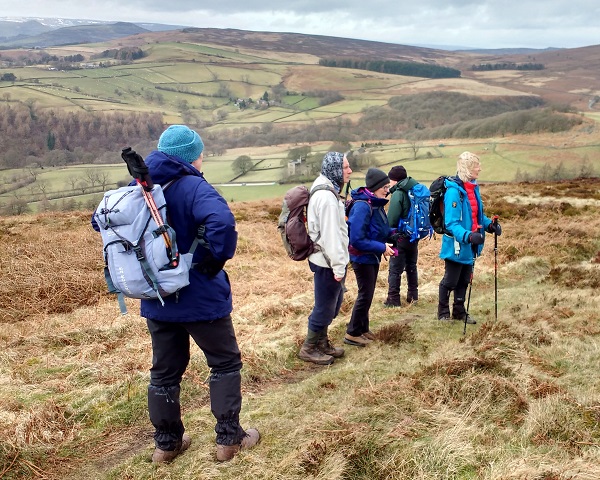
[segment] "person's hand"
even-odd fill
[[[480,245],[484,243],[484,237],[481,233],[475,232],[473,232],[469,234],[468,238],[468,242],[474,245]]]
[[[345,278],[343,277],[339,277],[334,275],[334,279],[338,282],[340,282]]]
[[[394,249],[393,244],[389,243],[385,243],[386,249],[384,253],[384,255],[386,258],[386,259],[390,256],[394,256],[395,252],[397,252],[398,251]]]
[[[487,227],[487,232],[490,233],[494,234],[495,233],[499,237],[502,233],[502,229],[500,224],[496,221],[489,224],[488,229]]]

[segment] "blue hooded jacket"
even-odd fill
[[[385,244],[391,233],[384,207],[388,203],[387,199],[378,198],[361,186],[351,192],[351,197],[355,202],[350,211],[348,220],[349,240],[350,245],[349,249],[351,262],[366,264],[380,264],[381,256],[386,250]]]
[[[209,245],[210,253],[216,261],[223,263],[233,257],[237,246],[237,235],[235,219],[225,200],[204,178],[203,174],[188,163],[176,156],[168,155],[159,151],[152,151],[145,160],[150,176],[154,182],[163,185],[175,179],[164,192],[168,207],[168,222],[175,230],[177,243],[180,253],[184,254],[188,252],[195,238],[198,227],[205,225],[205,238]],[[159,300],[141,300],[141,316],[154,320],[179,322],[212,321],[229,315],[232,310],[232,299],[230,283],[226,272],[222,270],[212,277],[193,269],[190,272],[190,285],[171,295],[164,298],[165,303],[163,307]],[[199,245],[194,253],[193,262],[200,263],[208,254],[208,250]]]
[[[472,214],[471,207],[464,184],[457,176],[445,180],[446,190],[444,197],[444,215],[445,227],[453,236],[443,235],[439,258],[465,264],[473,264],[473,258],[480,255],[484,244],[476,246],[468,243],[468,237],[472,231]],[[483,227],[477,231],[484,235],[492,220],[483,214],[483,205],[477,184],[474,191],[478,206],[478,224]]]

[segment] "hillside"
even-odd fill
[[[75,208],[97,202],[93,195],[99,192],[93,171],[70,171],[63,167],[114,164],[116,152],[127,143],[146,155],[153,148],[163,124],[186,123],[201,131],[207,147],[206,167],[214,181],[244,183],[229,199],[267,198],[282,195],[282,187],[249,190],[251,183],[275,183],[286,179],[284,163],[292,145],[310,145],[316,156],[334,145],[344,151],[370,144],[364,161],[376,165],[415,160],[414,169],[427,181],[446,170],[444,161],[456,154],[453,150],[474,148],[494,153],[494,168],[488,180],[514,180],[518,171],[530,173],[562,161],[572,170],[589,165],[600,171],[597,136],[600,46],[505,56],[456,52],[332,37],[223,29],[187,29],[152,32],[133,27],[137,34],[112,41],[36,49],[2,50],[0,61],[0,99],[0,212],[21,213],[32,203],[61,208]],[[461,78],[425,78],[350,68],[335,68],[318,65],[321,59],[347,56],[424,63],[461,70]],[[544,69],[472,71],[473,65],[503,62],[543,63]],[[230,167],[238,155],[252,155],[256,168],[241,178]],[[52,35],[62,31],[110,32],[115,24],[52,30]],[[122,178],[120,166],[99,173],[114,184]],[[125,32],[133,25],[120,24]]]
[[[470,311],[479,320],[463,334],[463,324],[440,324],[435,317],[437,288],[444,266],[438,258],[439,238],[420,245],[420,303],[392,310],[384,308],[387,266],[383,261],[372,311],[372,328],[378,336],[377,342],[364,349],[347,348],[345,356],[330,367],[309,366],[295,357],[312,303],[312,283],[307,264],[286,259],[276,228],[279,201],[234,203],[240,237],[236,256],[227,266],[234,293],[234,321],[244,361],[242,422],[262,430],[261,444],[225,465],[216,465],[204,359],[196,347],[182,385],[184,423],[193,440],[192,448],[170,465],[154,467],[148,460],[153,448],[145,401],[150,355],[149,338],[133,300],[128,316],[120,316],[115,299],[105,293],[99,237],[89,226],[89,211],[0,218],[0,306],[1,310],[0,357],[0,425],[6,433],[0,441],[0,477],[8,479],[179,479],[353,479],[592,480],[600,477],[600,389],[597,372],[600,367],[599,286],[600,179],[561,182],[482,185],[482,193],[488,215],[498,214],[505,234],[498,238],[497,257],[490,239],[475,267]],[[342,312],[331,328],[331,337],[339,346],[356,294],[356,283],[350,271]],[[495,278],[499,300],[495,303]]]

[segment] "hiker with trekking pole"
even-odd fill
[[[493,233],[496,238],[495,246],[497,243],[497,236],[501,235],[502,230],[496,216],[493,220],[485,216],[477,179],[481,171],[481,163],[478,156],[469,152],[464,152],[457,159],[457,175],[445,180],[446,191],[444,195],[444,223],[446,233],[443,235],[440,256],[445,262],[445,273],[439,285],[438,320],[443,321],[458,320],[468,324],[475,324],[476,320],[468,313],[475,261],[482,251],[486,233]],[[468,288],[469,290],[469,302],[464,307]],[[452,307],[450,309],[450,295],[454,292]]]
[[[191,343],[195,343],[203,353],[210,371],[208,382],[211,412],[215,418],[216,461],[230,461],[240,450],[252,448],[258,443],[260,435],[257,429],[242,429],[239,417],[242,405],[241,376],[242,360],[232,321],[232,296],[229,278],[224,269],[225,263],[234,256],[238,240],[235,218],[226,201],[204,177],[202,170],[204,144],[198,133],[184,125],[171,125],[161,135],[156,149],[144,159],[130,148],[123,149],[122,156],[136,185],[141,188],[143,199],[140,212],[134,212],[132,225],[154,223],[150,232],[134,242],[127,239],[123,232],[132,230],[125,220],[129,198],[135,198],[135,188],[113,195],[108,191],[93,218],[92,225],[99,231],[108,232],[107,253],[116,246],[116,255],[107,254],[107,269],[121,265],[121,269],[115,277],[135,277],[137,272],[143,278],[152,277],[148,287],[149,293],[134,294],[133,288],[112,289],[122,295],[141,299],[140,316],[145,317],[152,344],[152,364],[147,394],[149,417],[154,429],[155,448],[151,458],[154,463],[170,462],[190,447],[191,439],[182,421],[180,398],[182,377],[189,366]],[[176,291],[166,291],[161,282],[171,270],[185,280]],[[160,261],[160,269],[154,270],[149,267],[164,250],[167,261]],[[143,248],[157,237],[156,248],[149,252]],[[137,222],[137,218],[148,219],[144,222]],[[123,263],[129,257],[130,263]]]

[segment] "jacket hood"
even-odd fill
[[[352,199],[357,200],[362,200],[367,201],[374,207],[381,207],[386,205],[389,200],[387,199],[378,198],[368,191],[367,191],[365,187],[360,187],[351,191],[351,195]]]
[[[394,192],[398,190],[402,190],[407,191],[414,187],[418,182],[414,179],[412,177],[408,177],[395,184],[389,191],[390,195],[394,193]]]
[[[203,174],[190,164],[176,156],[170,155],[160,151],[154,150],[146,157],[145,162],[149,170],[150,175],[153,181],[158,184],[164,184],[172,180],[176,180],[184,176],[190,175],[203,177]]]
[[[452,176],[454,177],[448,177],[445,181],[446,188],[454,188],[465,194],[466,194],[466,192],[463,181],[458,178],[457,176]]]

